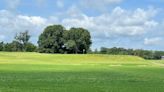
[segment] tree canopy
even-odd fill
[[[118,48],[117,47],[109,48],[102,47],[100,50],[101,51],[94,50],[96,51],[91,53],[99,54],[103,54],[118,55],[132,55],[141,57],[145,59],[161,59],[161,56],[164,56],[164,51],[153,51],[149,50],[135,49],[137,50],[132,49]]]
[[[64,40],[63,36],[65,29],[63,26],[59,25],[51,25],[53,26],[48,26],[44,31],[39,37],[38,46],[39,44],[39,52],[44,53],[63,53]]]
[[[87,53],[87,51],[88,51],[90,47],[92,42],[91,41],[91,37],[89,31],[85,29],[81,28],[71,28],[71,29],[66,32],[65,31],[65,36],[64,37],[67,43],[66,45],[65,43],[66,47],[70,47],[71,43],[72,44],[74,49],[73,50],[71,49],[72,47],[71,48],[67,48],[68,50],[72,50],[71,54],[72,53]]]
[[[87,50],[89,50],[91,43],[91,37],[89,31],[85,29],[81,28],[71,28],[70,30],[66,30],[62,25],[53,25],[51,26],[47,26],[49,27],[45,28],[44,32],[39,36],[39,42],[38,40],[39,48],[39,52],[44,53],[87,53]]]
[[[15,35],[15,39],[10,43],[6,43],[2,42],[0,44],[0,51],[4,51],[15,52],[31,52],[36,51],[36,49],[37,47],[33,44],[29,42],[31,36],[29,35],[28,31],[24,31],[26,32],[21,32]]]

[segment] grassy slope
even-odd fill
[[[143,58],[128,56],[120,56],[98,55],[52,55],[48,54],[28,53],[14,53],[0,52],[0,92],[164,92],[164,74],[163,61],[148,61],[141,59]]]

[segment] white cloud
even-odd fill
[[[29,30],[30,34],[34,37],[37,37],[42,31],[44,27],[48,25],[47,20],[44,18],[37,16],[31,16],[21,15],[13,14],[13,13],[6,10],[1,10],[0,13],[0,35],[1,33],[0,38],[0,40],[9,41],[11,41],[16,33],[21,32],[27,30]]]
[[[147,45],[158,45],[162,43],[162,38],[158,37],[154,37],[156,38],[145,38],[144,40],[144,44]]]
[[[93,39],[96,39],[100,41],[104,41],[104,38],[114,37],[118,38],[125,37],[134,37],[141,36],[147,34],[151,30],[157,27],[159,23],[152,19],[156,15],[157,11],[156,9],[150,8],[146,10],[142,9],[139,8],[133,11],[126,10],[119,7],[114,8],[110,13],[105,13],[101,15],[97,16],[88,16],[80,11],[76,6],[72,6],[68,11],[62,13],[57,16],[51,16],[47,18],[46,18],[39,16],[30,16],[18,14],[13,14],[13,13],[6,10],[0,10],[0,36],[0,40],[11,41],[16,33],[21,32],[27,30],[29,30],[31,35],[33,36],[32,41],[36,43],[38,37],[43,30],[47,25],[54,24],[61,24],[68,28],[73,27],[83,27],[87,29],[91,32]],[[145,43],[147,44],[151,42],[149,39],[145,39]]]
[[[45,24],[47,20],[39,16],[30,16],[18,15],[17,18],[21,20],[25,21],[35,26],[45,25],[43,24]]]
[[[139,8],[133,11],[129,11],[121,8],[119,7],[117,7],[110,13],[103,14],[99,16],[93,17],[88,16],[82,13],[78,13],[74,12],[70,14],[73,15],[68,18],[63,19],[61,23],[69,27],[73,26],[78,27],[83,27],[89,29],[93,35],[111,37],[111,36],[120,35],[118,36],[122,35],[131,36],[142,35],[148,32],[154,28],[158,25],[158,24],[159,23],[152,19],[155,15],[157,11],[155,9],[151,8],[150,8],[147,10],[141,9]],[[75,9],[77,9],[76,7]],[[71,11],[73,11],[72,9]]]

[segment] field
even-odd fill
[[[58,54],[54,55],[50,54],[28,53],[16,53],[0,52],[0,92],[164,92],[164,61],[153,61],[145,60],[141,58],[132,56],[123,56],[101,55],[62,55]]]

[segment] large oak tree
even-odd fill
[[[45,28],[44,32],[39,36],[39,42],[38,40],[39,48],[39,52],[44,53],[87,53],[88,49],[89,50],[91,43],[91,37],[89,31],[85,29],[81,28],[72,28],[69,30],[65,30],[65,28],[63,26],[59,25],[53,25],[51,26],[47,26],[49,27]]]

